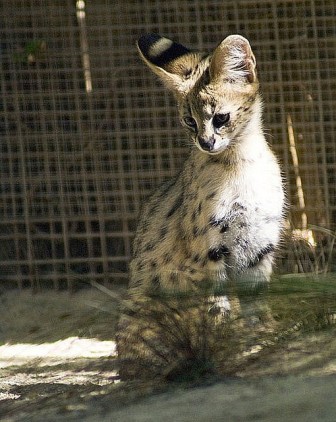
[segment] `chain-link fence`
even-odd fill
[[[336,5],[334,0],[245,0],[199,1],[179,0],[159,1],[153,0],[116,2],[112,0],[2,0],[0,7],[0,91],[0,155],[0,281],[18,286],[48,286],[71,288],[91,280],[106,282],[127,278],[127,265],[131,252],[131,242],[141,202],[156,185],[178,171],[187,153],[187,142],[178,121],[173,98],[139,60],[134,41],[145,32],[157,32],[193,48],[212,50],[227,34],[240,33],[250,40],[257,59],[265,106],[265,124],[268,139],[280,159],[287,182],[287,189],[293,233],[307,246],[302,255],[297,243],[284,249],[279,271],[331,270],[336,211]]]

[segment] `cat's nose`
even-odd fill
[[[215,140],[214,136],[209,137],[211,138],[206,139],[199,137],[198,140],[200,147],[205,151],[212,151],[214,147],[215,141]]]

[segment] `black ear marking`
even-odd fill
[[[137,43],[140,51],[147,60],[153,64],[159,67],[163,67],[167,64],[184,55],[190,53],[190,50],[180,44],[161,36],[157,34],[148,34],[141,36]]]

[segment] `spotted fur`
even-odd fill
[[[279,166],[264,137],[261,118],[262,105],[256,71],[256,62],[248,41],[239,35],[228,36],[210,55],[194,52],[172,41],[157,35],[144,35],[137,44],[142,58],[176,96],[181,119],[195,145],[180,174],[159,188],[148,201],[142,212],[135,239],[134,256],[130,266],[131,282],[130,287],[135,286],[145,292],[151,279],[158,279],[162,288],[170,290],[190,288],[205,279],[220,283],[230,279],[248,279],[268,281],[271,273],[274,251],[279,241],[282,224],[284,198]],[[156,264],[155,269],[150,263],[154,260]]]
[[[266,282],[270,278],[274,253],[279,242],[283,219],[284,196],[279,166],[265,139],[262,126],[262,104],[256,70],[256,61],[248,41],[239,35],[233,35],[225,38],[210,55],[192,51],[172,41],[157,35],[150,34],[139,38],[138,47],[142,59],[175,95],[181,121],[194,145],[180,173],[160,187],[147,201],[141,213],[134,242],[134,254],[130,266],[130,296],[139,298],[151,294],[151,290],[178,291],[191,290],[210,280],[216,287],[229,280]]]

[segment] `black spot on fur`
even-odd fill
[[[209,221],[209,224],[214,227],[217,227],[221,225],[223,220],[224,219],[218,219],[214,216],[212,216]]]
[[[152,277],[150,281],[151,289],[156,290],[160,289],[160,287],[161,285],[159,276],[155,275],[157,276]]]
[[[192,69],[188,69],[184,72],[186,73],[184,75],[185,79],[191,78],[190,77],[192,74]]]
[[[201,213],[202,209],[202,203],[199,203],[196,209],[194,209],[193,213],[192,211],[191,222],[194,223],[197,218]]]
[[[226,223],[225,223],[221,226],[220,233],[224,233],[228,231],[229,229],[229,225]]]
[[[166,253],[163,258],[163,263],[165,264],[169,264],[167,263],[171,262],[172,258],[170,254]]]
[[[142,262],[138,262],[140,263],[137,263],[136,267],[137,271],[141,271],[144,267],[144,264]]]
[[[163,240],[166,236],[168,233],[168,228],[165,226],[163,226],[160,230],[160,240]]]
[[[151,242],[147,244],[146,244],[144,248],[144,251],[149,252],[147,251],[152,251],[154,249],[155,245],[155,243]]]
[[[230,254],[230,252],[227,246],[225,245],[220,245],[219,247],[213,248],[208,251],[208,258],[212,261],[216,262],[220,260],[225,257],[229,256]]]
[[[183,197],[181,194],[176,200],[169,212],[168,211],[167,218],[170,218],[181,206],[183,202]]]
[[[245,211],[248,209],[245,206],[237,202],[236,202],[232,205],[232,209],[235,211]]]
[[[201,258],[199,254],[195,254],[192,258],[193,262],[198,263],[201,261]]]
[[[249,268],[251,268],[257,265],[265,256],[274,251],[274,245],[272,244],[270,244],[260,250],[257,254],[255,258],[249,262],[248,267]]]
[[[203,228],[196,226],[194,226],[192,232],[194,237],[202,236],[202,235],[206,234],[206,233],[208,229],[208,227],[201,227]]]
[[[206,201],[207,200],[213,199],[216,195],[216,192],[211,192],[213,193],[209,193],[206,197]]]
[[[229,227],[229,225],[226,220],[227,220],[227,217],[222,218],[218,219],[214,216],[212,216],[209,222],[212,227],[220,227],[220,233],[224,233],[228,231]]]

